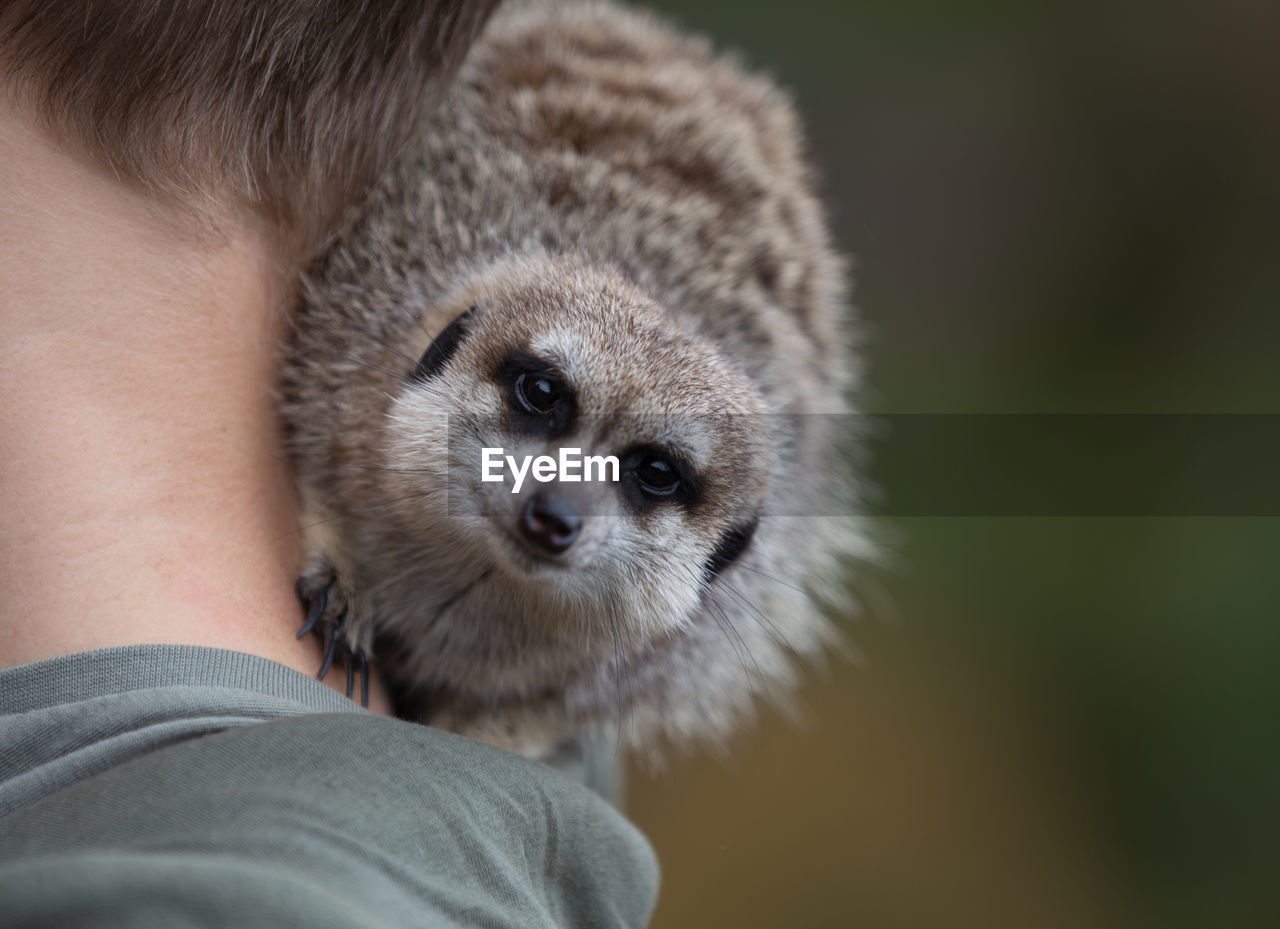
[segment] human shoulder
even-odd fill
[[[352,713],[303,716],[232,729],[175,744],[110,769],[6,817],[0,830],[0,897],[19,924],[80,926],[105,924],[96,918],[80,922],[75,915],[128,911],[130,925],[171,924],[180,914],[193,925],[495,926],[644,925],[652,906],[657,874],[652,852],[641,835],[602,799],[555,771],[467,739],[403,722]]]

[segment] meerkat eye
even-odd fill
[[[565,392],[565,386],[556,378],[546,374],[530,372],[519,374],[516,381],[515,388],[516,396],[525,409],[532,413],[545,415],[551,412],[561,400]]]
[[[647,446],[632,450],[622,457],[623,492],[633,505],[641,509],[664,502],[672,502],[687,505],[695,504],[700,497],[701,483],[695,472],[680,455],[657,447]]]
[[[524,434],[545,435],[553,438],[567,434],[574,421],[576,410],[576,399],[572,389],[563,377],[549,364],[526,352],[516,350],[507,356],[496,371],[496,377],[508,393],[508,402],[514,426]]]
[[[651,455],[640,462],[635,469],[636,477],[643,492],[653,497],[667,497],[679,490],[680,480],[672,463],[659,455]]]

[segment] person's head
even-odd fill
[[[292,255],[303,258],[329,234],[344,212],[358,201],[441,92],[497,0],[0,0],[0,75],[6,91],[31,104],[63,143],[101,162],[120,177],[201,212],[210,204],[245,204],[279,221]]]

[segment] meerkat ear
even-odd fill
[[[419,362],[413,376],[417,380],[426,380],[438,374],[456,351],[466,333],[467,321],[476,308],[472,306],[449,324],[433,341]]]
[[[716,548],[709,557],[704,565],[704,582],[708,584],[726,568],[741,556],[749,545],[758,525],[759,519],[755,518],[751,522],[728,528],[721,536]]]

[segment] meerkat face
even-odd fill
[[[674,633],[692,616],[708,586],[749,547],[777,454],[760,427],[761,402],[751,385],[708,344],[678,329],[659,307],[620,277],[576,264],[529,261],[500,267],[464,290],[442,316],[453,317],[422,350],[419,365],[392,403],[385,428],[385,495],[410,505],[396,507],[396,522],[381,529],[397,562],[388,602],[415,586],[437,592],[410,605],[381,605],[431,650],[429,627],[449,628],[447,648],[465,648],[468,641],[498,657],[504,636],[522,669],[534,668],[540,643],[560,655],[541,662],[548,673],[564,673],[567,656],[588,657]]]

